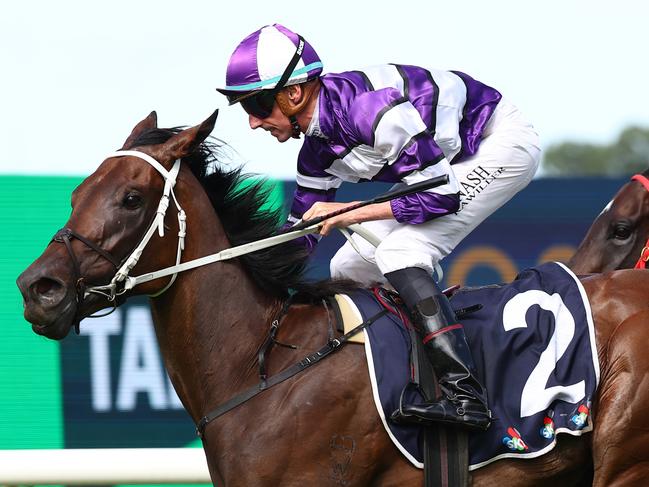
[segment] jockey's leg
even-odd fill
[[[435,371],[443,395],[439,401],[416,405],[404,405],[399,415],[393,415],[394,420],[437,421],[454,423],[483,430],[487,429],[491,421],[491,414],[487,404],[486,391],[476,377],[474,364],[462,326],[458,324],[453,311],[447,299],[437,285],[428,271],[418,267],[411,267],[391,272],[386,274],[387,279],[399,293],[413,315],[423,341],[425,350]]]
[[[404,412],[413,419],[449,421],[483,429],[489,426],[490,418],[484,389],[476,378],[472,359],[462,327],[457,322],[449,304],[432,277],[433,266],[447,255],[478,225],[529,183],[535,173],[540,157],[538,137],[532,128],[512,105],[503,100],[488,124],[478,154],[452,167],[461,187],[461,207],[458,213],[448,215],[417,225],[399,225],[384,239],[375,252],[375,261],[381,271],[402,296],[410,310],[418,317],[424,343],[445,395],[439,402],[407,408]]]

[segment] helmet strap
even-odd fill
[[[292,127],[292,137],[298,139],[299,139],[301,134],[301,130],[299,124],[295,115],[292,115],[288,117]]]

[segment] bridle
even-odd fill
[[[633,269],[645,269],[646,265],[649,260],[649,238],[648,238],[640,254],[640,256]],[[649,192],[649,179],[641,174],[636,174],[630,179],[637,181],[642,184],[645,189]]]
[[[51,241],[64,244],[73,264],[74,280],[76,284],[77,296],[77,304],[83,301],[86,290],[86,285],[84,279],[81,275],[80,266],[79,262],[72,248],[71,239],[75,238],[80,241],[110,262],[116,270],[119,268],[119,262],[114,256],[83,236],[66,227],[56,232]],[[78,332],[78,322],[75,322],[75,328]]]
[[[185,246],[186,226],[186,215],[179,203],[173,190],[181,167],[181,160],[177,159],[170,170],[165,169],[161,164],[152,157],[142,152],[133,150],[119,151],[109,154],[107,158],[127,156],[137,157],[147,162],[162,175],[165,181],[163,193],[158,204],[155,216],[144,235],[136,247],[123,262],[108,285],[91,287],[87,289],[87,294],[93,293],[105,296],[110,302],[114,302],[116,297],[125,293],[127,289],[123,284],[131,271],[138,262],[145,248],[157,229],[159,237],[164,237],[165,230],[164,225],[164,219],[172,196],[178,211],[177,216],[179,229],[177,234],[178,238],[176,257],[176,264],[179,264]],[[160,290],[149,296],[157,297],[166,291],[175,281],[178,273],[173,273],[169,282]]]
[[[318,228],[317,224],[301,230],[285,233],[220,251],[220,252],[182,263],[181,259],[184,248],[187,224],[186,215],[179,203],[173,190],[181,165],[181,159],[176,160],[171,170],[167,170],[151,156],[136,150],[120,150],[108,155],[106,158],[130,156],[139,158],[147,162],[161,174],[165,181],[163,192],[152,222],[136,247],[127,257],[120,261],[107,251],[70,228],[63,228],[56,233],[50,242],[64,243],[73,264],[77,293],[77,304],[79,309],[84,300],[93,293],[105,297],[114,307],[107,313],[91,317],[105,316],[117,308],[117,298],[141,284],[164,277],[172,276],[168,283],[148,297],[158,297],[171,287],[178,273],[215,262],[226,260],[286,242],[311,233],[317,233]],[[135,277],[129,276],[130,271],[135,267],[148,243],[157,229],[160,237],[164,237],[164,219],[169,206],[172,197],[178,211],[178,240],[175,265]],[[80,264],[72,248],[71,241],[74,237],[106,259],[115,267],[116,271],[109,284],[88,286],[81,274]],[[74,326],[78,334],[80,319],[76,316]]]
[[[162,165],[149,155],[139,151],[129,151],[125,150],[108,154],[107,159],[112,157],[133,156],[145,160],[161,174],[165,180],[163,194],[159,202],[155,216],[148,229],[134,250],[124,259],[120,261],[110,253],[79,233],[69,228],[62,228],[54,236],[50,242],[64,243],[73,265],[77,294],[77,304],[79,309],[84,300],[91,294],[98,294],[104,296],[114,307],[106,313],[91,316],[95,318],[105,316],[113,312],[117,307],[116,297],[126,292],[125,288],[121,286],[130,271],[137,263],[144,249],[157,228],[160,236],[164,237],[164,218],[169,205],[171,195],[178,209],[178,220],[179,226],[176,264],[179,264],[184,246],[184,238],[186,234],[186,216],[173,191],[181,163],[179,158],[168,172]],[[108,285],[88,286],[84,278],[81,274],[80,264],[73,250],[71,243],[71,238],[76,238],[112,264],[116,272]],[[172,285],[177,275],[173,274],[169,282],[159,291],[150,296],[155,297],[160,295]],[[74,330],[79,334],[79,325],[80,319],[78,315],[74,319]]]

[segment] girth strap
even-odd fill
[[[262,392],[290,378],[317,363],[346,344],[350,338],[358,333],[388,312],[388,310],[383,309],[345,334],[337,338],[330,340],[324,347],[295,364],[279,373],[270,377],[254,386],[235,396],[207,414],[199,421],[196,428],[196,432],[199,437],[203,436],[207,424],[234,408],[242,404]]]

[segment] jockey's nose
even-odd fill
[[[259,128],[259,126],[260,128],[263,122],[262,119],[258,118],[251,114],[249,114],[249,124],[252,130]]]

